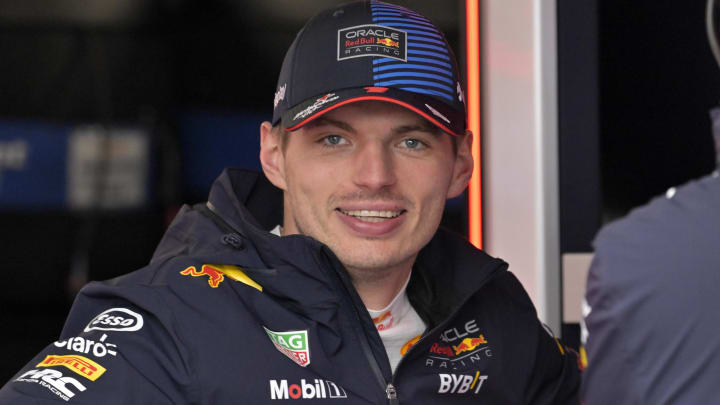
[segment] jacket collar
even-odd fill
[[[311,237],[296,235],[280,238],[268,232],[276,225],[282,223],[282,191],[276,188],[261,173],[240,169],[226,169],[216,181],[211,189],[209,201],[220,216],[240,232],[254,247],[265,266],[278,270],[276,277],[265,273],[256,275],[259,279],[267,278],[269,292],[291,299],[299,304],[325,308],[333,307],[339,301],[335,274],[329,274],[337,264],[337,260],[329,249]],[[477,249],[459,235],[441,228],[418,256],[408,290],[411,302],[428,324],[435,325],[444,319],[499,271],[506,270],[507,264]],[[297,290],[299,285],[303,286],[302,291]],[[262,285],[263,280],[255,280]]]

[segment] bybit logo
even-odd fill
[[[438,374],[440,381],[440,385],[437,393],[445,394],[447,393],[454,394],[462,394],[470,392],[476,394],[479,392],[484,382],[488,379],[488,375],[480,375],[479,370],[475,375],[455,374]]]

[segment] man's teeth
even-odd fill
[[[359,210],[345,211],[341,210],[341,212],[347,215],[352,216],[364,221],[371,222],[379,222],[388,219],[394,218],[400,215],[403,211],[389,211],[367,210]]]

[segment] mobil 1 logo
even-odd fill
[[[371,24],[362,25],[338,29],[337,60],[339,61],[352,58],[373,56],[390,58],[407,62],[407,32],[386,26]]]

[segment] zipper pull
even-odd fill
[[[389,382],[386,388],[386,392],[388,400],[389,405],[399,405],[399,401],[397,398],[397,392],[393,384]]]

